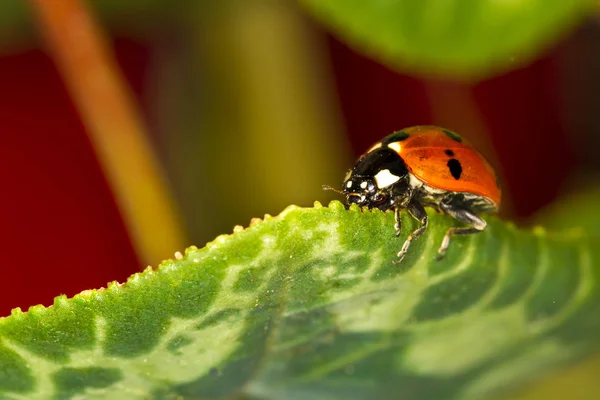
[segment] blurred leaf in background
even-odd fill
[[[593,180],[586,180],[582,182],[573,182],[571,186],[567,189],[552,203],[535,214],[532,219],[536,223],[556,231],[577,229],[586,232],[586,234],[600,238],[600,187],[597,179]]]
[[[596,0],[565,1],[561,0],[530,1],[460,0],[436,1],[373,0],[367,2],[359,0],[302,0],[309,10],[331,26],[338,34],[364,52],[416,74],[422,75],[435,74],[473,79],[481,79],[529,63],[550,43],[591,12],[597,4]]]

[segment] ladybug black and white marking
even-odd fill
[[[324,185],[324,189],[334,190],[345,195],[347,206],[354,204],[384,210],[395,209],[395,222],[396,237],[401,233],[400,211],[404,209],[421,224],[407,238],[398,254],[398,263],[404,258],[412,242],[421,236],[427,229],[428,219],[424,207],[429,206],[466,224],[466,227],[453,227],[448,229],[438,250],[438,259],[443,258],[453,236],[471,234],[483,231],[487,223],[477,214],[495,212],[500,208],[501,192],[495,172],[485,158],[458,134],[443,128],[432,126],[416,126],[395,132],[378,142],[360,157],[344,179],[342,191]]]

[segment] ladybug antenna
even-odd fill
[[[333,191],[339,194],[343,195],[346,194],[342,191],[338,189],[332,187],[328,185],[322,185],[322,189],[325,190]]]

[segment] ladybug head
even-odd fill
[[[356,204],[360,206],[367,206],[371,207],[373,203],[380,202],[385,196],[380,192],[374,179],[368,176],[361,176],[353,175],[352,170],[343,184],[343,193],[346,197],[346,201],[347,205]]]
[[[360,207],[366,206],[370,208],[376,207],[377,208],[385,209],[385,203],[389,200],[388,195],[384,190],[379,189],[376,181],[372,177],[351,175],[349,178],[344,181],[344,189],[343,191],[346,196],[346,205],[356,204]]]
[[[394,151],[388,148],[379,148],[368,153],[360,158],[345,178],[343,185],[343,193],[346,197],[347,205],[355,204],[372,208],[378,208],[385,211],[393,207],[402,196],[403,189],[408,183],[408,171],[402,158]]]

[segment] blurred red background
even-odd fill
[[[140,268],[121,219],[74,106],[52,61],[42,50],[37,49],[0,57],[0,179],[4,192],[0,205],[3,231],[0,242],[3,278],[0,284],[0,313],[6,316],[12,308],[51,303],[55,295],[65,293],[70,296],[84,289],[100,287],[113,280],[123,281]],[[577,47],[585,37],[580,31],[529,66],[477,84],[471,92],[487,128],[502,180],[508,194],[506,216],[524,219],[555,198],[568,178],[579,164],[563,111],[565,70],[561,60],[565,52]],[[466,90],[467,86],[445,82],[429,82],[395,72],[354,52],[335,39],[320,32],[327,44],[332,65],[345,127],[355,156],[362,153],[370,144],[394,130],[411,125],[438,123],[432,111],[431,90]],[[154,44],[116,37],[114,46],[119,64],[143,107],[148,114],[148,68],[153,58]]]

